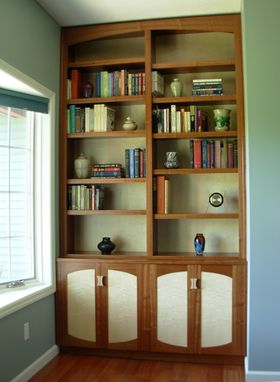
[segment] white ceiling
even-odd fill
[[[56,21],[60,26],[69,26],[115,22],[137,20],[184,16],[231,13],[240,13],[241,9],[241,0],[36,0]]]

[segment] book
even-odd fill
[[[157,200],[157,214],[164,214],[165,208],[165,176],[157,176],[156,184]]]
[[[201,140],[199,139],[195,139],[194,141],[193,139],[193,144],[194,160],[193,158],[194,164],[194,168],[201,168],[202,166],[202,149]]]
[[[164,77],[157,71],[152,71],[152,95],[156,97],[159,97],[164,95]]]
[[[81,75],[79,70],[77,69],[72,69],[71,72],[71,98],[74,99],[80,98],[81,88]]]
[[[169,179],[165,179],[164,182],[164,213],[167,214],[170,212],[170,183]]]
[[[70,133],[75,133],[76,131],[76,106],[74,105],[70,105],[69,108],[69,129]]]

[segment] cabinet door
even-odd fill
[[[106,347],[113,349],[121,349],[138,350],[143,349],[143,324],[144,310],[143,303],[144,299],[143,272],[143,266],[135,264],[110,264],[103,267],[106,275],[104,293],[103,299],[106,301],[106,318],[104,321],[106,324],[104,331]]]
[[[94,347],[100,345],[100,336],[97,324],[100,320],[100,313],[97,307],[99,304],[99,300],[96,283],[99,268],[98,264],[83,262],[70,262],[58,262],[58,277],[57,300],[57,316],[58,342],[65,346],[73,346]]]
[[[193,325],[195,300],[196,296],[188,286],[194,276],[192,267],[185,265],[150,265],[151,305],[151,351],[176,352],[190,352],[193,350],[194,336],[194,332],[190,330]]]
[[[200,299],[201,299],[200,310],[200,346],[198,350],[200,353],[229,354],[240,355],[244,354],[245,348],[245,303],[244,299],[245,293],[245,267],[241,265],[204,265],[200,267],[201,290]]]

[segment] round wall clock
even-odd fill
[[[219,207],[223,204],[224,200],[224,198],[222,194],[218,192],[216,192],[212,193],[209,197],[209,202],[211,206],[215,207]]]

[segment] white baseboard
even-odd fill
[[[247,371],[246,374],[246,382],[280,382],[280,371],[275,372],[259,371]]]
[[[50,361],[59,353],[59,347],[56,345],[51,348],[35,361],[24,370],[11,381],[12,382],[26,382],[42,368]]]

